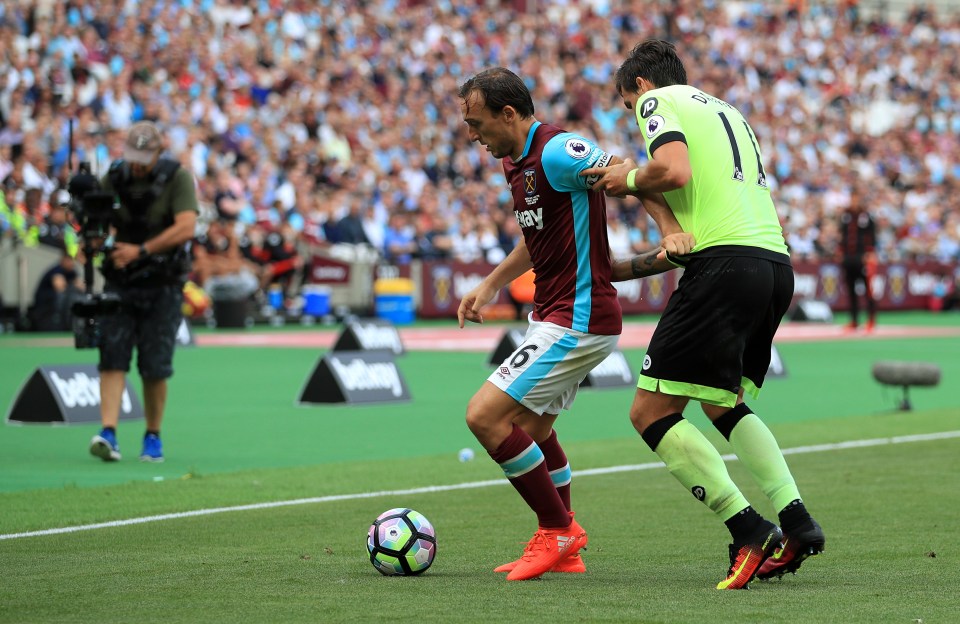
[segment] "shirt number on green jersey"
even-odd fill
[[[743,183],[744,177],[740,150],[730,122],[724,112],[720,111],[717,113],[722,122],[729,140],[733,156],[734,170],[731,178]],[[743,124],[751,140],[751,144],[755,156],[758,171],[756,184],[764,188],[768,188],[765,173],[759,152],[755,135],[749,125],[743,120]]]

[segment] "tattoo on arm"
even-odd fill
[[[633,276],[636,278],[644,277],[653,274],[653,266],[658,254],[661,250],[659,247],[651,251],[633,257],[631,261],[631,268]]]

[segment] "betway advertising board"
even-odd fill
[[[424,262],[419,273],[422,298],[417,314],[421,318],[455,317],[460,300],[493,270],[493,265],[480,262],[469,263],[457,262]],[[681,274],[678,270],[642,279],[615,283],[620,303],[625,314],[660,312],[674,289]],[[503,288],[491,303],[509,303],[508,289]],[[402,266],[400,274],[413,274]]]
[[[333,347],[333,351],[369,351],[384,350],[389,351],[396,355],[404,355],[404,348],[399,333],[392,323],[381,319],[374,319],[370,318],[351,321],[347,323]]]
[[[405,402],[410,400],[410,393],[391,351],[331,351],[321,358],[303,386],[298,400],[299,404],[347,403],[356,404]]]
[[[870,276],[871,288],[880,310],[927,309],[931,297],[937,290],[960,279],[960,262],[947,264],[931,261],[911,262],[880,265]],[[419,271],[414,271],[408,266],[398,267],[400,275],[417,279],[422,300],[416,314],[421,318],[455,318],[460,299],[493,270],[494,266],[483,262],[423,262]],[[793,259],[795,278],[795,298],[825,301],[833,311],[849,309],[849,302],[840,265],[827,262],[821,263]],[[615,283],[621,308],[626,315],[662,312],[683,271],[675,270],[655,276]],[[505,287],[491,303],[510,303]]]
[[[7,422],[17,424],[68,424],[100,422],[100,374],[94,364],[41,365],[29,377],[16,396],[7,413]],[[144,416],[140,401],[129,380],[125,380],[125,388],[121,399],[120,420],[139,420]]]

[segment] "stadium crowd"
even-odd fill
[[[394,264],[420,258],[500,261],[520,236],[499,163],[466,138],[455,93],[462,79],[488,66],[504,65],[529,78],[539,118],[592,138],[610,152],[640,160],[644,154],[635,123],[614,90],[613,75],[626,52],[641,39],[653,36],[681,41],[692,84],[719,95],[748,114],[761,146],[787,239],[795,258],[837,258],[838,218],[858,189],[876,220],[880,261],[930,257],[948,262],[960,259],[960,19],[917,7],[900,19],[861,14],[856,2],[785,4],[704,0],[556,1],[525,12],[525,2],[298,0],[99,0],[80,2],[35,0],[0,5],[0,178],[0,230],[35,245],[53,230],[63,237],[62,189],[78,161],[88,161],[101,174],[121,155],[126,130],[137,120],[155,120],[167,139],[167,153],[195,173],[203,209],[199,246],[215,254],[235,240],[264,285],[297,269],[316,246],[367,245]],[[633,199],[609,204],[610,241],[618,258],[657,245],[657,230]],[[68,164],[68,121],[72,119],[75,160]],[[205,228],[216,220],[231,231],[207,237]]]

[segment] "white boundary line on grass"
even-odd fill
[[[345,494],[206,509],[156,515],[100,523],[0,535],[0,540],[63,534],[105,528],[110,528],[230,512],[259,510],[298,505],[363,499],[389,496],[431,493],[506,485],[507,480],[497,479],[438,486],[431,486],[398,490]],[[945,432],[848,441],[844,442],[796,447],[782,450],[785,455],[852,449],[906,443],[941,440],[960,437],[960,431]],[[664,467],[662,461],[642,464],[615,466],[574,471],[572,476],[587,476],[646,470]],[[722,455],[725,461],[737,460],[735,454]]]

